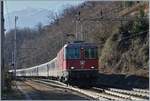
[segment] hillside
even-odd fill
[[[79,39],[83,39],[87,42],[93,42],[97,44],[99,48],[99,71],[103,73],[113,73],[130,74],[134,74],[142,76],[148,76],[148,59],[149,53],[148,44],[149,46],[148,37],[149,37],[148,32],[149,25],[148,23],[148,19],[143,19],[142,16],[147,16],[147,13],[142,12],[143,6],[139,6],[140,9],[137,9],[136,12],[140,12],[135,14],[126,14],[126,16],[138,16],[134,19],[129,21],[112,21],[108,20],[96,21],[91,21],[87,20],[81,23],[82,22],[75,24],[77,17],[81,19],[87,18],[106,17],[117,17],[121,13],[127,9],[131,9],[140,3],[130,1],[132,2],[106,1],[90,1],[82,4],[76,7],[72,7],[65,9],[63,14],[61,16],[53,15],[52,14],[53,22],[46,26],[42,26],[39,24],[36,29],[32,29],[26,28],[22,29],[18,29],[17,33],[18,41],[17,48],[18,48],[17,52],[18,59],[17,57],[18,68],[25,68],[43,63],[49,61],[55,57],[57,53],[64,44],[68,41],[72,41],[76,38],[70,36],[68,39],[67,34],[73,34],[74,36],[78,36]],[[6,67],[11,61],[12,37],[13,29],[7,33],[6,38]],[[143,2],[147,4],[148,6],[148,2]]]

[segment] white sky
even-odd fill
[[[4,6],[5,14],[8,13],[15,11],[16,11],[28,8],[42,8],[54,11],[58,11],[59,12],[68,5],[77,5],[85,1],[86,0],[5,0],[4,2]]]
[[[5,23],[5,27],[7,30],[13,28],[14,26],[12,22],[13,20],[13,18],[9,16],[9,13],[16,12],[14,11],[19,11],[30,8],[39,9],[39,8],[46,9],[50,11],[51,11],[55,12],[60,13],[62,12],[65,7],[66,9],[66,7],[71,5],[74,6],[78,5],[84,2],[86,0],[4,0],[4,7]]]

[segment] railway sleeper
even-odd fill
[[[138,97],[137,97],[130,95],[122,94],[118,92],[108,91],[110,90],[105,90],[105,94],[106,93],[120,97],[127,99],[134,100],[142,100],[140,101],[146,100],[146,99]]]
[[[144,93],[148,93],[149,95],[149,90],[140,89],[134,88],[133,91],[135,91]]]
[[[111,88],[108,90],[117,92],[126,94],[130,95],[128,94],[133,95],[138,97],[142,97],[148,99],[149,98],[149,94],[144,94],[140,92],[128,91],[126,90],[114,89]]]

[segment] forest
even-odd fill
[[[41,23],[37,24],[36,28],[17,28],[17,68],[26,68],[44,63],[49,61],[53,59],[64,44],[75,41],[76,39],[80,40],[84,40],[86,42],[96,43],[98,45],[99,59],[99,73],[110,73],[129,74],[133,74],[147,77],[149,73],[149,68],[148,64],[149,56],[149,20],[148,13],[144,10],[149,8],[149,3],[145,1],[141,2],[133,1],[87,1],[77,6],[71,6],[65,9],[61,15],[59,15],[56,13],[50,13],[49,18],[50,20],[49,25],[42,25]],[[12,60],[13,44],[13,37],[15,30],[13,29],[6,33],[5,40],[5,64],[6,68],[11,69]],[[108,18],[127,17],[134,17],[134,19],[126,20],[97,20],[93,21],[87,20],[93,18],[99,18],[103,19]],[[81,19],[85,19],[89,18],[82,22]],[[78,36],[77,38],[74,36]]]

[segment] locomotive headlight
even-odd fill
[[[94,69],[96,67],[93,66],[90,68]]]
[[[76,67],[71,67],[71,69],[74,69]]]

